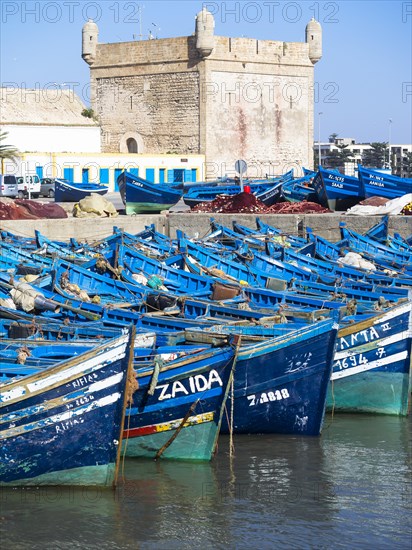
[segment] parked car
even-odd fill
[[[18,187],[17,180],[16,176],[12,175],[4,175],[0,174],[0,197],[6,197],[13,198],[17,197],[18,191]]]
[[[30,197],[35,198],[39,197],[40,193],[40,179],[38,175],[28,175],[24,176],[17,176],[18,191],[17,195],[20,199],[28,197],[30,191]]]
[[[55,195],[55,179],[53,178],[42,178],[41,181],[40,191],[40,195],[44,197],[48,197],[53,198]]]

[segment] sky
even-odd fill
[[[147,0],[143,2],[117,0],[97,1],[69,0],[19,1],[3,0],[1,4],[0,61],[0,79],[2,86],[55,90],[68,84],[88,105],[89,101],[89,68],[81,57],[81,33],[83,24],[91,17],[99,26],[99,42],[120,42],[147,38],[149,33],[158,38],[191,35],[195,28],[195,15],[205,5],[215,16],[215,35],[296,42],[305,41],[305,25],[313,16],[321,23],[323,31],[323,57],[315,66],[315,140],[327,141],[330,134],[354,138],[358,142],[385,141],[393,144],[412,143],[412,1],[277,1],[167,1]]]

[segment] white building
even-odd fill
[[[32,90],[12,88],[1,88],[1,107],[0,111],[1,131],[8,132],[7,143],[17,148],[21,154],[16,161],[4,160],[1,167],[1,173],[23,175],[36,173],[41,177],[60,177],[75,182],[98,182],[109,184],[110,190],[117,190],[116,177],[125,169],[144,178],[157,183],[183,181],[190,182],[204,179],[205,167],[204,155],[181,155],[173,154],[153,155],[121,153],[101,153],[101,129],[96,121],[83,115],[85,106],[72,90],[59,89],[49,90]]]
[[[362,163],[362,157],[365,151],[372,148],[370,143],[356,143],[355,138],[341,138],[337,137],[333,141],[323,142],[314,142],[314,151],[318,153],[320,144],[320,154],[322,166],[328,166],[327,159],[332,151],[340,151],[338,146],[347,145],[346,150],[353,152],[353,160],[345,163],[344,170],[345,174],[354,176],[357,172],[357,165]],[[412,144],[390,144],[390,158],[388,157],[386,161],[386,167],[391,169],[392,173],[401,177],[409,177],[404,166],[406,165],[406,153],[412,153]]]
[[[46,151],[51,153],[64,151],[73,153],[100,152],[100,127],[93,119],[82,115],[85,106],[80,99],[73,91],[59,87],[52,89],[0,88],[0,120],[1,130],[8,132],[8,142],[17,148],[21,152],[42,152]]]

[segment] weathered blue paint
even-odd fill
[[[408,302],[362,322],[340,329],[337,340],[332,376],[328,392],[327,407],[338,412],[361,412],[381,414],[407,415],[410,395],[410,364],[412,341],[412,303]]]
[[[155,458],[160,448],[171,438],[190,410],[189,417],[183,430],[163,453],[162,458],[193,460],[210,460],[215,450],[221,419],[233,366],[234,350],[228,346],[224,348],[207,350],[174,360],[160,365],[157,383],[152,396],[148,391],[154,375],[154,364],[137,369],[137,377],[139,388],[134,395],[132,407],[126,410],[126,417],[124,439],[124,449],[127,456]]]
[[[108,186],[90,183],[83,181],[83,183],[73,183],[57,179],[55,181],[55,202],[79,202],[79,201],[92,193],[96,193],[100,195],[105,195],[108,191]]]
[[[325,410],[326,394],[332,368],[332,362],[337,331],[337,325],[329,321],[323,321],[279,337],[256,344],[252,344],[241,348],[238,357],[235,374],[234,393],[234,418],[233,429],[234,433],[275,433],[309,435],[317,435],[321,432]],[[229,428],[225,416],[222,422],[222,432],[227,433]],[[230,395],[227,406],[230,411]]]
[[[52,367],[40,370],[35,374],[20,378],[2,386],[0,392],[0,485],[69,484],[111,485],[123,428],[124,394],[129,362],[129,351],[132,346],[132,337],[130,332],[126,335],[116,338],[83,354]],[[92,475],[95,467],[97,478]],[[85,469],[89,476],[85,478]]]

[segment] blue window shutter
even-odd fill
[[[167,182],[169,183],[173,183],[174,181],[174,170],[167,170]]]
[[[89,169],[87,168],[83,168],[82,171],[82,183],[89,183]]]
[[[116,191],[120,190],[119,189],[117,181],[118,176],[123,172],[123,169],[121,168],[115,168],[114,173],[114,190]]]
[[[155,170],[152,168],[147,168],[146,171],[146,180],[151,182],[154,183],[155,177]]]
[[[160,168],[159,171],[159,182],[160,184],[164,184],[165,182],[165,171],[167,171],[163,168]]]
[[[136,168],[130,168],[129,172],[134,175],[137,176],[139,175],[139,168],[137,167],[138,168],[134,167]]]
[[[109,169],[107,168],[100,168],[100,183],[105,184],[109,184]]]
[[[184,172],[184,182],[192,182],[192,174],[191,170],[187,169],[185,169]]]
[[[191,170],[192,174],[191,178],[191,182],[196,182],[197,180],[197,169],[195,168]]]
[[[70,167],[65,167],[63,173],[63,175],[64,179],[68,180],[68,181],[73,183],[74,171],[74,169]]]
[[[43,178],[43,166],[36,166],[36,172],[38,176],[40,179]]]

